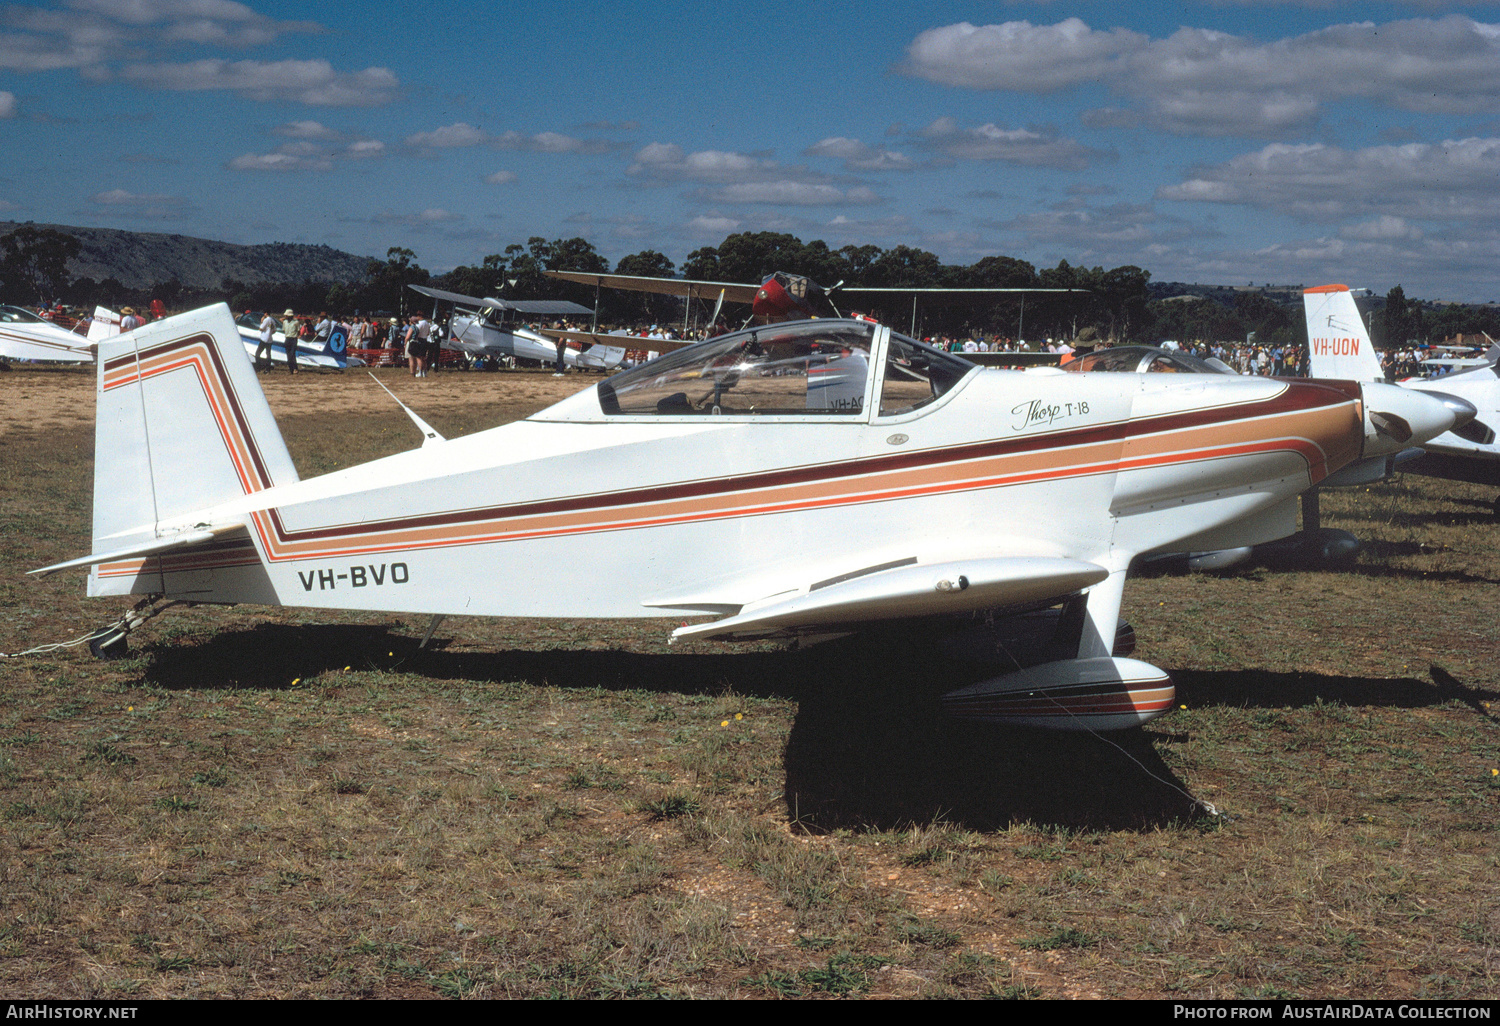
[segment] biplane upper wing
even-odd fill
[[[567,271],[545,271],[547,276],[571,282],[626,290],[641,291],[693,299],[713,299],[722,291],[726,301],[747,304],[753,303],[761,286],[757,284],[730,283],[683,279]]]
[[[1073,288],[1047,288],[1025,287],[1008,288],[992,287],[935,287],[931,288],[892,286],[881,287],[841,286],[834,290],[836,294],[871,294],[933,296],[981,296],[990,294],[1049,293],[1063,293],[1084,292],[1089,290]]]
[[[512,311],[533,316],[588,316],[594,312],[589,308],[567,300],[507,300],[490,297],[480,298],[409,283],[409,288],[432,299],[482,310],[487,308]]]

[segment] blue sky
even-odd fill
[[[681,259],[733,231],[780,230],[833,245],[909,243],[961,264],[997,253],[1034,262],[1146,266],[1157,280],[1346,284],[1476,302],[1500,297],[1500,4],[1222,2],[1134,5],[1046,2],[719,5],[631,2],[436,5],[195,0],[71,0],[0,5],[0,218],[172,232],[239,242],[305,241],[376,256],[399,244],[439,271],[532,237],[588,237],[610,261],[649,247]]]

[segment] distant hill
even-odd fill
[[[188,286],[216,289],[226,276],[248,283],[267,281],[355,281],[363,279],[370,258],[340,251],[327,246],[276,242],[256,245],[243,245],[176,235],[51,224],[36,224],[41,228],[51,228],[77,237],[83,246],[79,257],[68,264],[71,276],[102,280],[113,277],[130,289],[143,289],[174,278]],[[0,236],[20,226],[18,222],[0,222]]]

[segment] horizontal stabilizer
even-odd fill
[[[926,565],[905,565],[822,585],[814,585],[718,621],[677,629],[672,637],[728,640],[794,634],[826,627],[883,620],[953,614],[1062,597],[1092,586],[1108,577],[1107,569],[1085,561],[1043,557],[978,558]]]
[[[236,532],[243,532],[247,530],[244,524],[237,523],[219,527],[188,530],[175,535],[107,552],[92,554],[62,563],[30,571],[27,573],[43,577],[62,570],[160,554],[172,550],[219,539]]]

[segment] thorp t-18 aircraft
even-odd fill
[[[945,705],[962,717],[1066,729],[1111,729],[1139,724],[1169,709],[1174,689],[1161,669],[1114,654],[1126,569],[1138,553],[1225,548],[1289,534],[1297,494],[1351,461],[1392,448],[1387,428],[1398,420],[1418,440],[1438,436],[1455,422],[1449,407],[1421,393],[1382,384],[1320,383],[1213,375],[1066,374],[1058,370],[987,371],[873,323],[834,318],[750,328],[685,348],[613,377],[523,420],[322,476],[300,481],[226,309],[220,305],[158,322],[100,344],[92,554],[36,572],[90,566],[89,595],[141,595],[204,603],[252,603],[449,615],[566,617],[719,616],[674,630],[673,637],[726,640],[823,636],[902,622],[909,635],[962,634],[1060,603],[1048,659],[948,694]]]
[[[1438,397],[1453,396],[1475,407],[1476,418],[1421,444],[1426,454],[1400,463],[1401,471],[1442,478],[1500,487],[1500,448],[1495,429],[1500,426],[1500,349],[1492,348],[1482,365],[1431,379],[1414,379],[1402,382],[1400,386]],[[1314,377],[1339,377],[1364,382],[1385,380],[1385,375],[1350,290],[1345,285],[1328,285],[1304,290],[1304,306],[1308,332],[1310,368]]]

